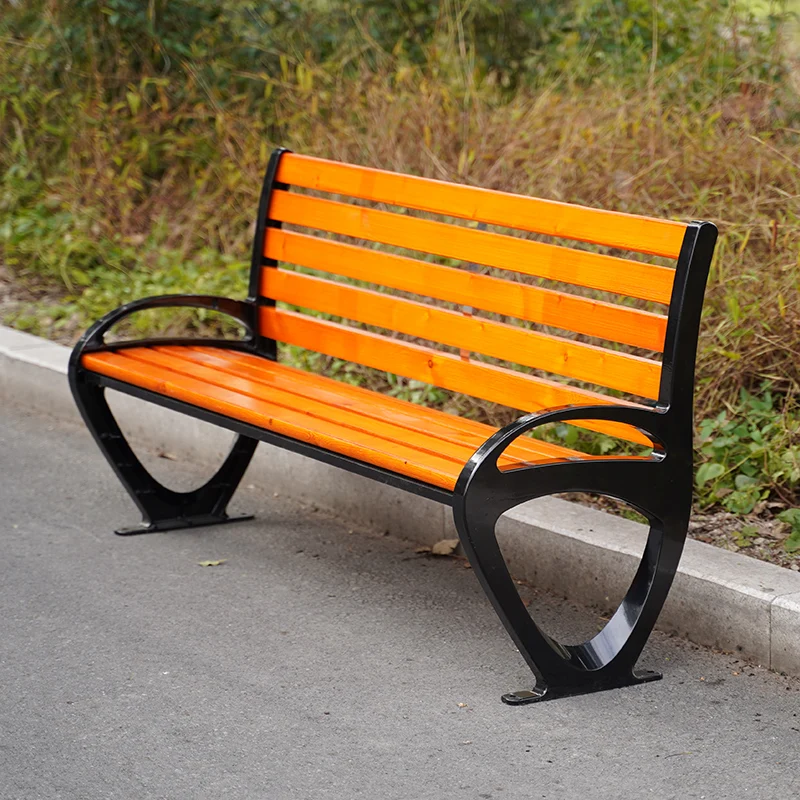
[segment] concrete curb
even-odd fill
[[[657,627],[785,673],[800,676],[800,574],[690,539],[668,601]],[[572,601],[611,609],[617,605],[634,573],[646,539],[645,526],[555,498],[541,498],[516,509],[501,520],[499,531],[503,550],[515,575]],[[325,509],[356,525],[390,532],[427,546],[442,538],[456,538],[449,508],[268,445],[260,446],[245,480]],[[79,420],[66,380],[69,348],[6,327],[0,326],[0,401],[65,419]],[[205,423],[116,394],[112,404],[123,428],[136,443],[157,447],[205,463],[221,458],[229,446],[231,435]]]

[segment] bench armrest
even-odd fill
[[[110,328],[129,315],[142,310],[167,307],[190,307],[221,312],[235,319],[244,326],[247,333],[246,341],[251,341],[255,338],[256,320],[256,308],[254,304],[244,301],[207,295],[162,295],[137,300],[121,306],[105,315],[86,332],[76,346],[75,351],[80,353],[105,346],[104,336]]]
[[[475,512],[496,519],[504,512],[528,500],[561,492],[594,492],[620,498],[639,510],[656,508],[660,485],[667,474],[663,469],[666,459],[670,420],[665,408],[646,408],[642,406],[600,405],[596,406],[566,406],[522,417],[489,437],[476,451],[461,471],[454,492],[465,503],[479,506]],[[524,433],[549,422],[568,422],[573,420],[600,420],[632,425],[642,431],[653,443],[653,452],[646,456],[591,456],[526,464],[507,470],[501,470],[497,461],[510,444]],[[670,453],[671,470],[680,470],[684,460],[679,446]],[[686,473],[689,477],[691,493],[691,447],[689,448]]]
[[[476,452],[475,457],[484,452],[481,460],[485,460],[491,454],[495,456],[495,461],[514,440],[526,433],[545,424],[578,420],[595,420],[628,424],[640,430],[653,442],[654,446],[664,446],[662,433],[664,412],[659,410],[626,405],[594,405],[592,406],[565,406],[541,412],[527,414],[493,434]]]
[[[597,474],[597,468],[602,465],[605,474],[611,465],[622,462],[643,464],[660,462],[666,450],[667,428],[667,416],[665,409],[618,405],[594,405],[590,406],[566,406],[524,416],[496,432],[479,447],[464,467],[456,483],[455,494],[463,496],[473,491],[472,487],[482,485],[504,510],[526,499],[559,491],[577,491],[581,489],[566,482],[561,486],[562,480],[579,474],[585,475],[587,469]],[[501,471],[497,463],[499,458],[512,442],[525,433],[544,424],[555,422],[567,422],[575,420],[600,420],[633,425],[653,441],[654,451],[650,456],[616,456],[577,458],[561,461],[529,464],[507,471]],[[539,475],[532,485],[525,476],[535,472]]]

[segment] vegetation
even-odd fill
[[[788,549],[799,546],[800,427],[798,354],[800,249],[800,54],[789,37],[793,22],[785,6],[727,1],[693,4],[675,0],[583,0],[531,3],[520,0],[315,0],[71,0],[0,1],[0,262],[13,280],[13,301],[4,311],[4,322],[69,342],[86,323],[123,301],[152,293],[191,291],[243,295],[259,180],[270,149],[280,143],[304,152],[477,185],[656,216],[712,219],[722,231],[706,303],[698,373],[698,505],[742,514],[785,515]],[[418,401],[450,403],[438,390],[311,356],[311,366]],[[477,403],[461,410],[498,424],[507,420],[507,412]],[[159,328],[153,316],[140,324]]]

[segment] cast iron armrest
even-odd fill
[[[479,470],[485,474],[487,469],[493,472],[500,472],[497,461],[510,444],[522,435],[535,428],[548,423],[578,420],[598,420],[628,424],[642,431],[653,443],[654,449],[660,454],[666,447],[666,409],[624,405],[595,405],[591,406],[565,406],[544,411],[525,415],[496,432],[479,447],[464,467],[459,477],[455,490],[456,494],[463,494],[474,475]],[[535,468],[536,464],[521,466],[517,472]],[[604,459],[593,457],[585,463],[597,463]],[[619,456],[608,456],[608,460],[619,460]],[[573,463],[582,461],[574,458]]]
[[[524,416],[494,434],[476,451],[463,468],[454,487],[456,519],[466,525],[466,519],[472,518],[490,529],[504,512],[526,501],[563,492],[587,492],[614,497],[623,501],[650,518],[668,515],[663,502],[671,491],[686,490],[691,498],[691,444],[685,452],[675,435],[668,408],[624,405],[594,405],[590,406],[566,406]],[[648,455],[573,457],[528,462],[501,471],[497,460],[519,436],[543,424],[579,420],[600,420],[634,426],[652,441],[654,451]]]
[[[246,343],[255,339],[256,319],[256,308],[254,304],[244,301],[207,295],[161,295],[142,299],[128,303],[106,314],[87,331],[75,347],[75,353],[81,353],[105,346],[104,336],[110,328],[129,315],[142,310],[167,307],[189,307],[221,312],[237,320],[247,331]]]
[[[644,435],[651,439],[655,447],[664,446],[662,429],[665,416],[663,410],[631,406],[613,405],[595,405],[593,406],[566,406],[524,416],[496,432],[476,452],[475,456],[482,454],[481,461],[496,453],[495,460],[518,437],[542,425],[555,422],[566,422],[574,420],[599,420],[630,425],[642,431]]]

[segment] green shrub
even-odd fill
[[[696,472],[696,485],[701,505],[719,504],[729,511],[739,514],[750,514],[759,502],[775,495],[786,503],[795,501],[797,488],[800,483],[800,413],[785,404],[782,409],[776,406],[776,399],[768,383],[764,384],[757,396],[741,388],[737,405],[701,422],[698,431],[698,452],[702,462]]]

